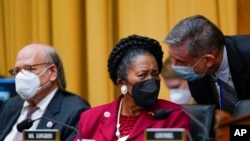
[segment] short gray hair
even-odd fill
[[[64,69],[62,61],[60,57],[56,51],[53,47],[50,47],[46,49],[46,62],[50,63],[54,63],[56,65],[57,69],[57,81],[59,89],[64,90],[66,89],[66,80],[65,76]]]
[[[188,47],[189,54],[193,57],[198,57],[207,53],[209,53],[214,50],[221,50],[223,47],[225,40],[225,38],[223,34],[219,28],[205,17],[201,15],[196,15],[194,16],[188,17],[182,20],[175,25],[164,40],[164,43],[169,44],[171,48],[172,47],[176,47],[180,46],[185,45]]]

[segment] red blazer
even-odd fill
[[[81,114],[80,120],[78,126],[80,134],[84,139],[94,139],[97,141],[117,141],[115,134],[118,109],[120,100],[123,96],[119,96],[117,99],[110,103],[89,109]],[[181,110],[174,110],[168,117],[161,119],[154,119],[154,116],[148,112],[153,112],[159,109],[165,108],[169,110],[172,109],[181,108],[181,106],[166,100],[157,100],[157,102],[153,108],[142,113],[135,125],[127,140],[130,141],[144,141],[144,133],[145,129],[150,128],[185,128],[189,133],[190,129],[190,118]],[[75,137],[74,141],[76,141],[78,137]]]

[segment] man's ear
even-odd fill
[[[211,67],[214,63],[215,62],[215,58],[214,55],[210,54],[208,54],[204,57],[206,57],[206,66],[207,68]]]
[[[52,81],[56,80],[58,73],[57,68],[55,64],[51,64],[50,69],[51,73],[50,80]]]

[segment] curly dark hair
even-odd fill
[[[162,69],[162,63],[163,53],[162,48],[158,41],[154,39],[147,37],[133,34],[127,37],[121,39],[115,46],[110,54],[108,61],[108,70],[110,78],[116,86],[117,84],[117,78],[122,78],[123,80],[127,80],[127,73],[128,69],[131,64],[133,59],[139,55],[144,54],[149,54],[153,56],[156,60],[158,67],[159,73]]]

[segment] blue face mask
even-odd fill
[[[200,74],[196,74],[193,68],[199,63],[202,58],[198,60],[197,63],[196,63],[192,66],[176,66],[172,65],[172,66],[174,73],[183,79],[187,80],[188,81],[192,81],[203,78],[205,76],[207,69],[206,69],[204,73]]]

